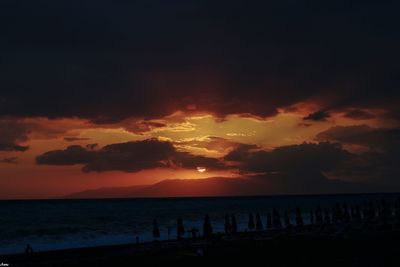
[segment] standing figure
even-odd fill
[[[344,203],[343,206],[343,222],[347,223],[350,222],[351,219],[350,214],[349,212],[347,203]]]
[[[322,211],[320,207],[319,206],[316,210],[316,223],[317,225],[321,225],[323,224],[323,220]]]
[[[361,211],[359,205],[356,205],[354,214],[355,218],[355,220],[360,221],[361,221]]]
[[[160,237],[160,232],[157,220],[155,218],[153,221],[153,237],[156,239]]]
[[[256,214],[256,230],[263,230],[263,225],[260,214],[259,213],[258,211]]]
[[[375,219],[376,215],[375,207],[374,206],[372,202],[373,201],[369,201],[368,208],[368,218],[370,221]]]
[[[231,231],[232,233],[230,220],[228,215],[226,215],[225,218],[225,234],[227,234],[227,235],[231,233]]]
[[[329,209],[325,208],[324,211],[324,218],[325,224],[329,225],[330,223],[331,225],[331,218],[329,213]]]
[[[278,229],[282,228],[282,223],[281,221],[279,212],[274,208],[273,211],[273,216],[272,221],[273,227]]]
[[[237,227],[237,223],[236,219],[235,214],[232,214],[231,217],[231,226],[230,228],[232,233],[237,233],[238,229]]]
[[[196,228],[193,228],[190,230],[187,231],[191,234],[192,239],[194,239],[194,241],[197,237],[197,233],[200,231]]]
[[[352,220],[356,220],[356,214],[355,207],[354,206],[350,206],[351,221]]]
[[[395,207],[395,216],[397,221],[399,222],[400,220],[400,197],[399,197],[396,202]]]
[[[362,204],[362,218],[363,220],[367,220],[369,217],[369,211],[368,206],[365,200],[364,200]]]
[[[310,224],[313,225],[315,220],[314,219],[314,213],[312,209],[310,211]]]
[[[177,221],[177,238],[180,239],[181,239],[185,232],[184,226],[183,224],[183,220],[180,218],[178,218]]]
[[[333,224],[337,224],[338,222],[337,213],[335,208],[333,208],[331,209],[332,217],[332,222]]]
[[[268,212],[267,215],[267,228],[270,229],[273,227],[272,220],[272,216],[270,212]]]
[[[290,229],[292,225],[291,226],[290,216],[289,218],[289,214],[286,210],[284,213],[284,219],[285,227],[288,229]]]
[[[386,201],[383,199],[381,199],[381,208],[380,206],[381,212],[381,219],[383,224],[387,224],[391,213],[390,208]]]
[[[203,236],[206,238],[208,238],[212,236],[213,230],[211,224],[210,219],[208,214],[206,214],[204,218],[203,231]]]
[[[251,212],[249,215],[248,226],[248,228],[250,231],[254,229],[255,227],[255,225],[253,215]]]
[[[27,244],[25,250],[25,254],[27,254],[28,255],[33,253],[33,250],[30,244]]]
[[[298,227],[302,227],[304,224],[304,222],[302,216],[301,211],[299,207],[297,207],[296,210],[296,224]]]
[[[342,215],[342,209],[339,203],[336,203],[336,217],[338,222],[341,223],[343,219],[342,217],[343,213]]]

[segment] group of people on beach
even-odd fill
[[[400,227],[400,196],[393,205],[383,199],[375,205],[373,201],[368,202],[364,201],[361,207],[358,205],[350,206],[346,203],[341,204],[337,203],[331,209],[318,207],[309,211],[309,224],[306,226],[312,229],[322,229],[326,226],[331,226],[346,225],[353,223],[359,226],[369,226],[379,224],[383,226],[393,226]],[[278,209],[274,208],[266,214],[266,223],[265,227],[259,211],[254,216],[253,213],[249,213],[247,227],[244,232],[252,231],[275,230],[273,231],[286,230],[291,231],[295,226],[297,230],[303,230],[305,226],[303,218],[303,214],[300,208],[296,206],[294,214],[294,219],[295,225],[292,222],[291,214],[286,210],[283,214],[283,221]],[[177,240],[182,239],[187,232],[191,238],[196,239],[200,232],[197,228],[194,227],[185,231],[184,224],[182,218],[177,218],[176,228]],[[224,229],[225,235],[235,234],[239,232],[237,220],[235,214],[225,215]],[[203,221],[203,237],[207,239],[212,237],[214,232],[211,222],[210,216],[206,214]],[[160,230],[158,222],[155,218],[153,221],[153,229],[152,233],[155,240],[160,239]],[[33,249],[28,243],[25,249],[25,254],[33,254]],[[139,244],[139,236],[136,236],[136,243]]]
[[[358,205],[350,206],[346,203],[341,204],[337,203],[333,208],[324,208],[318,207],[310,210],[309,217],[309,226],[316,226],[321,227],[329,225],[333,225],[344,224],[352,222],[360,222],[364,221],[368,223],[374,222],[378,222],[384,225],[388,224],[390,220],[400,221],[400,198],[395,202],[394,206],[383,199],[375,205],[372,201],[368,202],[364,201],[361,207]],[[265,228],[259,212],[256,213],[254,218],[253,212],[249,214],[246,231],[253,231],[272,230],[286,229],[291,230],[293,226],[300,230],[305,224],[303,218],[303,214],[300,208],[296,206],[294,214],[294,225],[292,222],[291,214],[286,210],[283,214],[283,221],[279,211],[275,208],[266,214],[266,226]],[[225,215],[224,231],[226,235],[234,234],[238,232],[238,226],[235,214]],[[177,218],[177,238],[181,240],[187,231],[192,238],[196,238],[200,231],[196,228],[192,228],[185,232],[185,229],[182,218]],[[213,234],[213,228],[211,222],[210,216],[206,213],[203,223],[203,238],[210,238]],[[157,220],[153,219],[153,236],[156,240],[161,236]]]

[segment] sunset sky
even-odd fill
[[[27,1],[3,1],[0,5],[1,30],[0,43],[0,199],[21,198],[48,198],[94,188],[151,184],[167,179],[191,179],[213,177],[267,177],[277,174],[296,175],[296,179],[313,188],[313,179],[304,177],[318,172],[326,179],[371,186],[389,191],[400,189],[399,153],[400,145],[400,30],[399,3],[395,1],[254,1],[169,1],[155,0],[123,2],[115,1]]]

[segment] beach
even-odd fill
[[[319,205],[322,209],[335,207],[336,203],[347,203],[349,207],[362,206],[364,201],[370,201],[377,205],[383,197],[389,203],[394,204],[400,194],[349,194],[347,195],[319,195],[240,197],[186,198],[132,199],[59,200],[0,201],[0,228],[3,229],[0,236],[0,255],[18,254],[24,252],[26,244],[30,244],[35,252],[71,249],[76,248],[94,247],[136,243],[136,237],[142,243],[153,241],[152,230],[152,219],[157,219],[159,226],[160,234],[159,241],[165,241],[176,238],[176,224],[178,218],[182,218],[186,230],[196,228],[201,230],[205,213],[209,214],[214,233],[224,233],[225,216],[234,214],[236,219],[238,231],[243,232],[248,230],[249,212],[256,216],[258,212],[266,228],[268,214],[275,208],[279,211],[282,217],[286,211],[294,224],[296,207],[300,207],[305,225],[311,224],[310,211],[315,210]]]
[[[400,260],[397,256],[400,251],[400,200],[397,194],[372,195],[295,196],[230,198],[158,199],[140,200],[111,200],[22,202],[3,203],[4,207],[17,206],[22,210],[32,209],[30,214],[35,214],[37,207],[48,206],[48,216],[41,225],[30,224],[26,231],[21,231],[26,224],[14,225],[18,231],[9,231],[10,238],[17,233],[25,234],[39,229],[34,240],[43,238],[47,245],[43,250],[37,243],[22,243],[27,240],[19,237],[14,242],[21,248],[10,253],[0,253],[0,266],[137,266],[185,266],[189,265],[200,266],[221,262],[231,265],[250,263],[277,266],[399,266]],[[84,243],[86,232],[78,232],[79,228],[86,229],[90,224],[82,224],[83,219],[90,218],[95,222],[103,215],[103,225],[91,225],[92,229],[105,233],[105,226],[120,226],[124,230],[132,224],[120,220],[121,214],[115,215],[116,206],[127,212],[134,209],[143,212],[146,206],[146,219],[124,215],[122,216],[130,222],[134,219],[146,225],[141,236],[147,235],[147,239],[128,232],[123,240],[128,242],[113,243],[111,231],[106,244],[98,244],[92,241]],[[48,238],[68,222],[61,220],[54,211],[64,207],[64,213],[75,212],[75,221],[79,214],[81,219],[67,230],[57,234],[61,239],[54,241]],[[82,237],[73,243],[67,242],[70,247],[63,248],[59,243],[77,233]],[[187,203],[212,212],[212,217],[207,213],[187,209]],[[191,213],[196,218],[191,225],[186,219]],[[244,213],[250,208],[262,211]],[[160,213],[162,206],[170,209]],[[89,215],[84,211],[93,211]],[[18,215],[16,208],[13,214]],[[154,217],[157,211],[159,218]],[[0,247],[7,248],[3,243]]]
[[[132,244],[63,250],[11,255],[1,257],[0,261],[11,266],[151,266],[201,266],[223,262],[224,266],[234,264],[249,264],[271,266],[399,266],[400,262],[399,254],[400,250],[400,228],[395,224],[386,224],[374,223],[362,226],[352,223],[347,225],[333,226],[307,226],[301,228],[246,232],[229,235],[215,235],[208,239],[202,238],[151,242],[136,244]]]

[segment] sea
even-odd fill
[[[389,203],[394,203],[400,194],[347,194],[345,195],[323,195],[244,197],[169,198],[118,199],[66,200],[6,200],[0,201],[0,255],[15,254],[23,252],[27,244],[30,244],[34,251],[43,251],[106,245],[135,243],[137,238],[141,242],[149,242],[154,240],[152,235],[153,223],[155,218],[158,222],[161,235],[160,240],[176,239],[176,218],[182,218],[186,229],[197,228],[201,231],[205,214],[209,214],[214,232],[223,232],[225,215],[235,214],[238,224],[238,231],[247,231],[247,226],[249,214],[259,212],[265,225],[267,215],[274,207],[282,213],[288,211],[293,221],[296,206],[301,209],[305,223],[309,223],[310,215],[310,210],[319,206],[323,208],[331,208],[337,203],[346,203],[350,206],[362,205],[363,201],[372,201],[377,204],[383,198]]]

